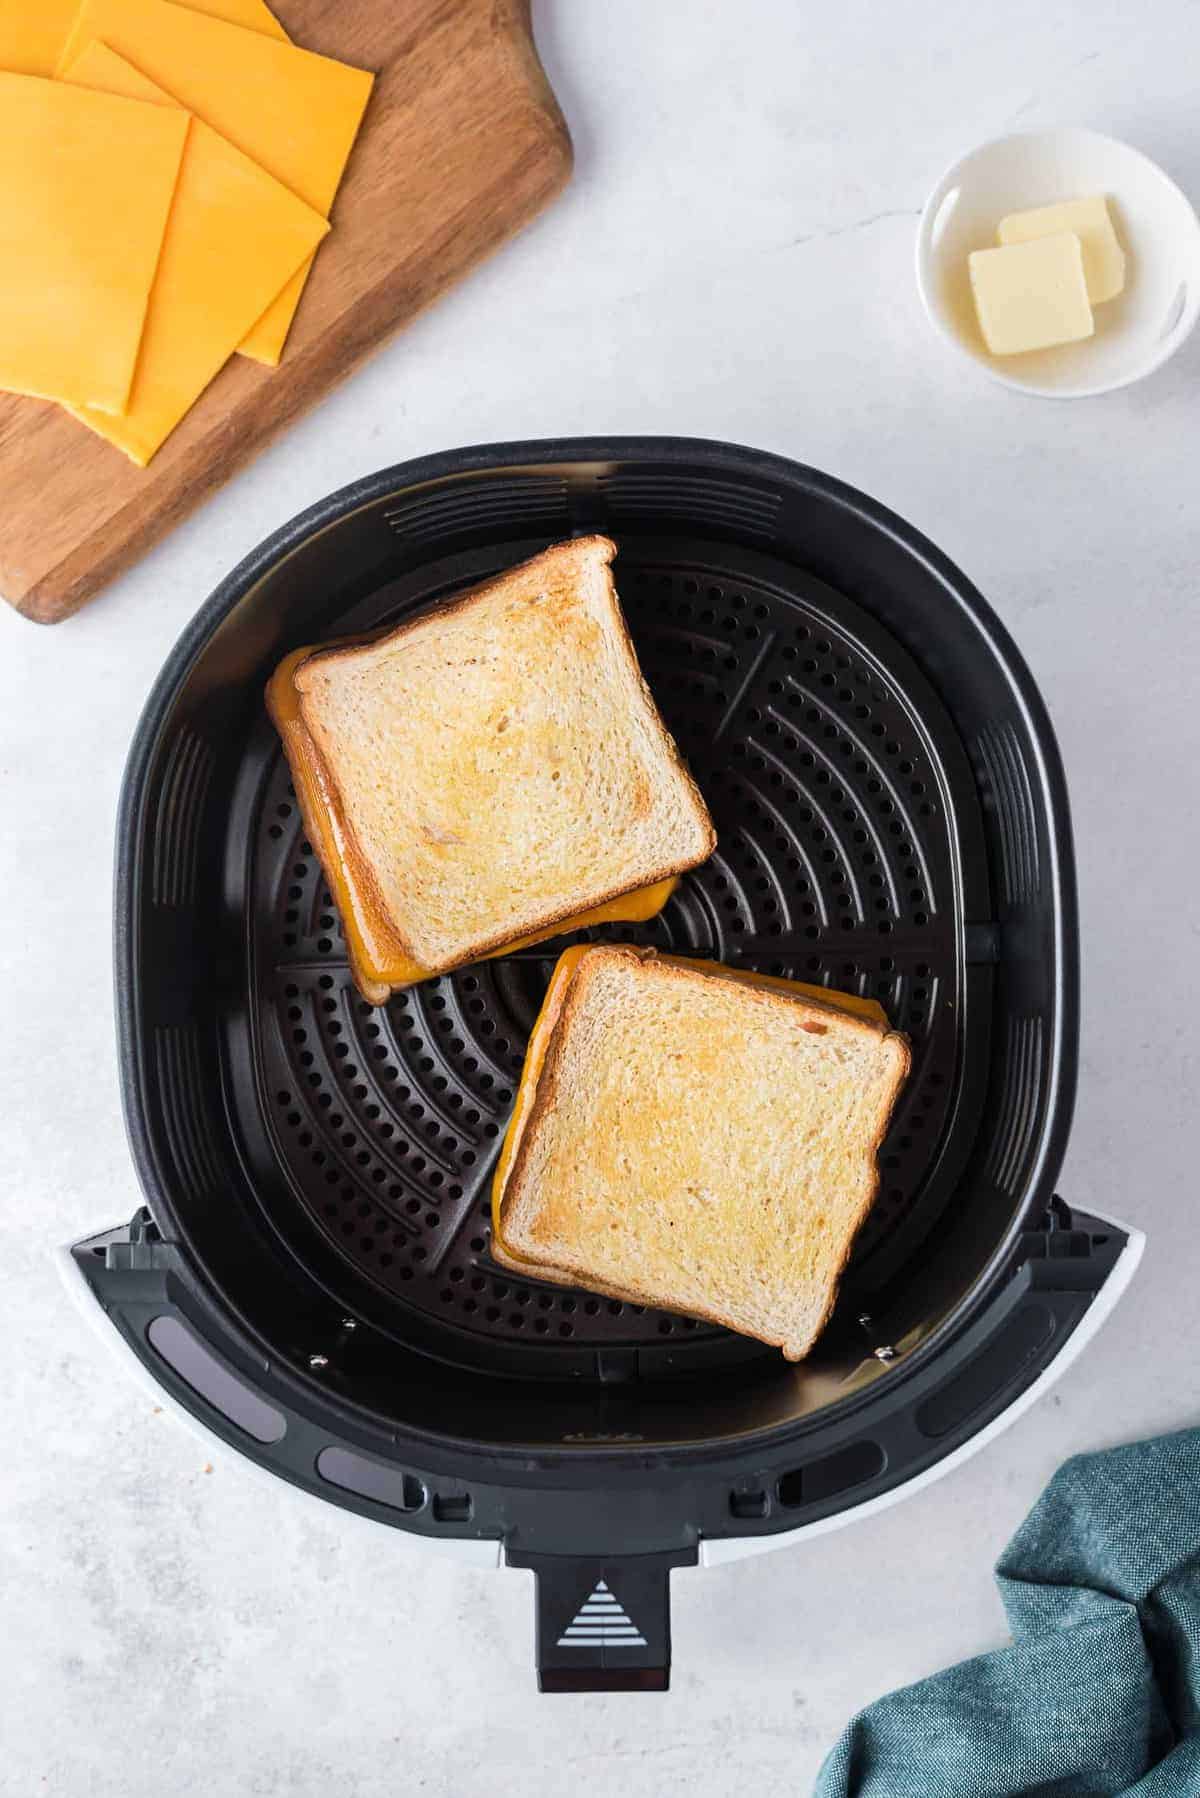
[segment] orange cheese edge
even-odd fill
[[[315,252],[298,272],[294,275],[247,335],[239,347],[239,354],[271,369],[278,366],[315,257]]]
[[[76,53],[83,47],[74,28],[80,0],[0,0],[0,69],[52,78],[72,45]],[[190,9],[205,12],[250,29],[285,39],[286,33],[263,0],[188,0]]]
[[[145,466],[207,388],[262,312],[329,230],[326,220],[199,119],[191,122],[150,300],[126,412],[116,417],[85,407],[68,407],[75,417],[123,451],[136,465]],[[93,39],[63,76],[67,83],[177,108],[170,96],[107,46]]]
[[[91,39],[99,39],[167,91],[181,106],[201,118],[314,208],[329,214],[375,80],[373,73],[295,46],[267,8],[212,1],[201,10],[162,0],[82,0],[72,30],[55,72],[61,76]]]
[[[51,76],[101,40],[94,38],[88,42],[76,28],[80,0],[40,0],[39,13],[49,7],[59,20],[56,30],[40,19],[37,26],[20,26],[23,40],[32,31],[34,41],[21,47],[42,65],[31,71]],[[239,349],[241,353],[269,367],[277,366],[314,257],[309,256],[256,322]],[[188,8],[287,43],[293,40],[263,0],[187,0]],[[0,67],[21,67],[5,54],[8,30],[4,16],[4,0],[0,0]],[[141,463],[142,458],[134,453],[130,459]]]
[[[0,71],[0,389],[119,415],[127,405],[147,311],[188,133],[188,117],[142,101],[70,87],[39,77]]]
[[[258,321],[239,347],[240,354],[267,367],[278,366],[315,257],[315,253],[292,278]],[[223,8],[240,8],[249,13],[265,13],[267,21],[256,22],[250,17],[235,17],[232,11],[222,11],[221,15],[292,42],[287,33],[261,0],[206,0],[205,10],[215,10],[218,4]]]
[[[282,740],[293,775],[298,801],[310,838],[316,848],[342,922],[350,960],[360,985],[396,988],[412,985],[431,977],[431,971],[405,956],[382,960],[371,945],[359,895],[347,876],[344,840],[328,781],[302,720],[293,677],[298,666],[314,652],[307,646],[283,659],[268,685],[268,708]],[[659,914],[680,882],[675,875],[567,918],[545,929],[513,940],[479,959],[494,959],[580,929],[607,922],[643,922]]]
[[[172,98],[236,146],[310,206],[328,218],[375,80],[372,73],[296,47],[266,7],[253,7],[246,29],[244,0],[218,0],[224,16],[217,16],[215,0],[203,12],[163,0],[83,0],[57,71],[61,74],[88,41],[97,37],[164,89]],[[271,365],[278,362],[311,262],[271,302],[246,338],[248,352]]]
[[[518,1147],[533,1106],[549,1043],[579,961],[590,945],[580,945],[566,950],[558,961],[532,1032],[510,1122],[502,1145],[492,1185],[492,1237],[503,1245],[505,1257],[537,1278],[540,1265],[517,1255],[503,1239],[502,1222],[503,1196]],[[704,959],[658,954],[658,960],[713,972],[745,984],[779,990],[811,999],[887,1027],[887,1014],[877,1001],[779,977],[763,975]]]
[[[0,67],[6,71],[52,78],[78,8],[78,0],[0,0]]]

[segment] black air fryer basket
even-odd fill
[[[1033,682],[996,618],[954,567],[897,517],[818,472],[738,448],[686,440],[523,443],[442,455],[364,480],[286,526],[225,581],[179,643],[151,698],[132,751],[121,811],[116,915],[120,1051],[127,1117],[146,1202],[129,1225],[74,1247],[73,1264],[159,1385],[226,1442],[310,1493],[395,1526],[538,1571],[540,1680],[546,1689],[665,1685],[669,1655],[668,1570],[854,1510],[929,1473],[1017,1404],[1065,1346],[1126,1247],[1126,1233],[1052,1196],[1072,1108],[1077,1030],[1076,915],[1067,808],[1057,749]],[[339,927],[262,701],[269,672],[288,649],[398,621],[572,534],[598,530],[618,541],[617,583],[645,674],[714,814],[720,847],[651,924],[590,931],[877,997],[914,1043],[913,1071],[882,1153],[882,1187],[825,1337],[804,1365],[696,1321],[513,1277],[489,1259],[489,1187],[530,1030],[562,940],[426,982],[376,1011],[353,990]]]

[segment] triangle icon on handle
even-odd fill
[[[609,1646],[646,1647],[646,1640],[602,1578],[578,1609],[573,1620],[558,1640],[557,1647],[584,1647]]]

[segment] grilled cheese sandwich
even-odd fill
[[[452,604],[377,638],[294,652],[279,663],[266,698],[290,765],[300,811],[342,922],[352,973],[365,998],[381,1004],[390,992],[467,962],[502,955],[593,924],[648,921],[669,901],[682,870],[706,859],[715,843],[711,822],[641,679],[608,571],[614,548],[606,539],[585,539],[558,547]],[[569,904],[595,891],[595,903]]]
[[[561,956],[535,1029],[493,1187],[493,1257],[520,1274],[702,1316],[775,1344],[794,1360],[808,1352],[831,1311],[840,1274],[877,1188],[876,1152],[911,1058],[875,1001],[700,961],[621,946],[584,945]]]

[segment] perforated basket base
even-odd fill
[[[841,1314],[854,1315],[911,1260],[952,1195],[971,1141],[975,1094],[987,1068],[991,968],[971,958],[971,926],[990,918],[976,786],[951,723],[912,660],[868,615],[823,584],[743,547],[640,538],[616,565],[617,584],[647,680],[712,810],[720,845],[708,865],[687,876],[659,920],[584,933],[592,939],[633,940],[879,998],[914,1044],[914,1068],[881,1156],[882,1187],[844,1283]],[[611,1370],[625,1350],[639,1349],[642,1363],[680,1371],[757,1352],[751,1345],[693,1320],[528,1281],[503,1273],[489,1258],[489,1187],[533,1022],[563,940],[422,984],[379,1010],[362,1003],[351,984],[337,917],[301,825],[283,758],[266,732],[261,739],[261,793],[249,868],[254,1056],[288,1200],[391,1308],[396,1330],[457,1361],[553,1376]],[[382,590],[329,624],[329,633],[387,623],[497,570],[496,558],[482,551],[440,574]]]

